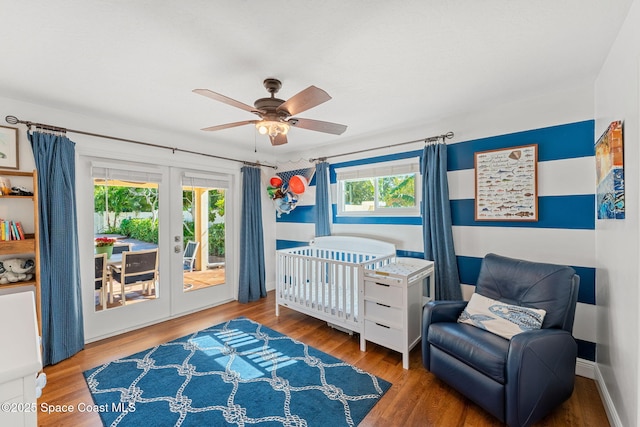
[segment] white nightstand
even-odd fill
[[[409,351],[421,340],[422,308],[434,295],[434,262],[415,258],[399,258],[395,262],[377,269],[365,271],[363,296],[364,302],[364,317],[365,321],[364,336],[365,340],[371,341],[383,346],[402,353],[404,370],[409,368]]]
[[[33,292],[21,292],[0,296],[0,341],[2,348],[0,355],[0,426],[37,426],[36,378],[37,374],[42,368],[42,361],[40,348],[34,296]]]

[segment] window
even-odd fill
[[[337,215],[394,215],[415,216],[419,215],[419,158],[413,158],[396,161],[380,163],[354,167],[336,169],[339,207]]]

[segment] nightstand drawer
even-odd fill
[[[402,351],[403,334],[401,329],[394,328],[379,322],[369,321],[371,320],[365,320],[365,339],[376,343],[393,350]]]
[[[365,318],[372,321],[377,322],[400,329],[402,328],[403,311],[402,309],[381,303],[366,300],[365,303]]]
[[[365,280],[365,299],[373,299],[388,305],[398,307],[403,307],[403,293],[401,287],[395,286],[375,281]]]

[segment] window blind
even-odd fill
[[[420,173],[419,157],[414,159],[400,161],[386,162],[377,164],[362,166],[344,168],[336,170],[336,176],[338,180],[362,179],[376,177],[400,175],[415,173]]]
[[[182,178],[182,185],[186,187],[208,188],[225,189],[230,189],[230,180],[228,177],[224,176],[199,175],[190,173],[185,173]]]

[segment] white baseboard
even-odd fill
[[[599,369],[597,364],[594,364],[595,381],[605,409],[610,425],[614,427],[624,427],[618,415],[601,373]]]
[[[595,379],[595,363],[587,360],[578,358],[576,363],[576,367],[575,371],[576,375],[592,379]]]

